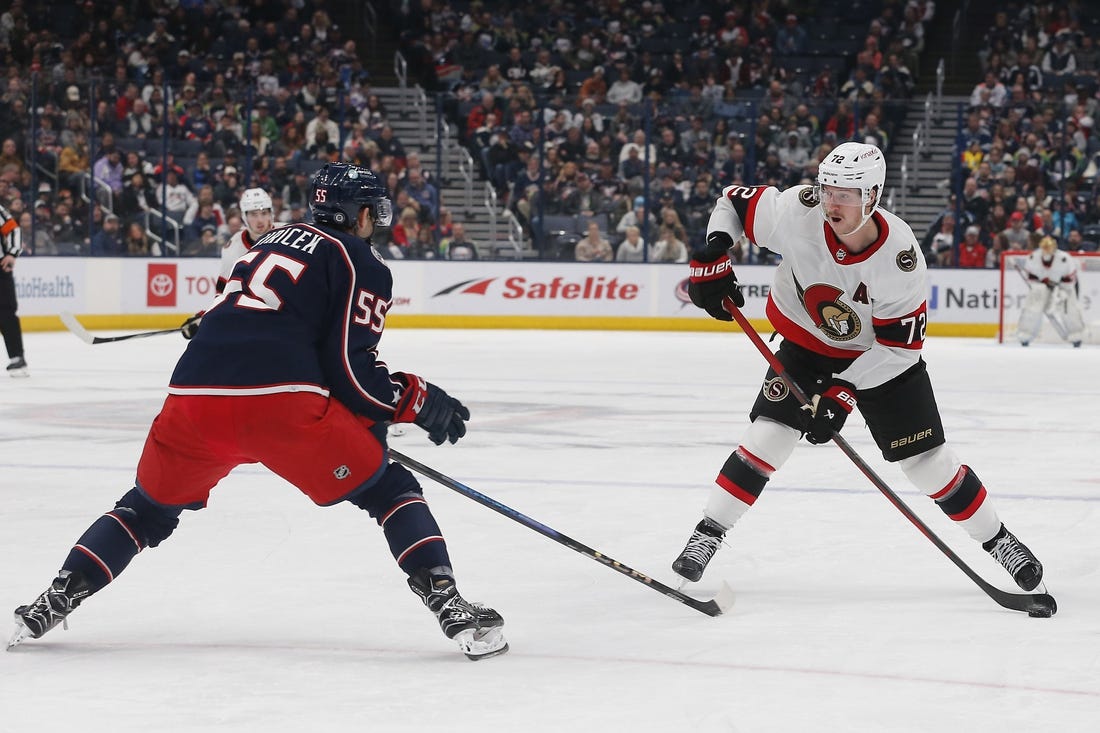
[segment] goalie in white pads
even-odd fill
[[[219,294],[223,291],[237,260],[249,251],[255,242],[266,233],[283,224],[276,225],[274,221],[273,203],[269,194],[260,188],[251,188],[243,191],[239,204],[239,208],[243,222],[242,228],[232,236],[222,249],[219,274],[215,290]],[[181,326],[181,332],[185,339],[191,339],[199,328],[204,311],[200,311],[186,320]]]
[[[1077,263],[1067,253],[1058,249],[1054,238],[1047,236],[1040,241],[1038,248],[1030,254],[1022,267],[1021,273],[1026,277],[1030,289],[1017,324],[1017,337],[1022,345],[1026,346],[1039,335],[1044,316],[1048,317],[1061,338],[1079,347],[1084,337],[1085,323],[1077,293]]]
[[[908,224],[879,206],[886,178],[885,158],[876,146],[852,142],[839,145],[820,163],[817,187],[799,186],[784,191],[768,186],[731,185],[724,190],[710,217],[706,248],[692,259],[688,290],[693,303],[721,321],[733,320],[722,304],[727,296],[740,307],[744,302],[727,251],[741,235],[782,256],[767,300],[766,315],[783,340],[775,355],[790,378],[813,398],[814,411],[805,410],[776,371],[770,367],[750,413],[751,424],[719,472],[703,515],[672,569],[687,580],[698,581],[728,531],[758,499],[772,474],[789,459],[802,435],[812,444],[828,443],[857,405],[886,461],[897,462],[907,478],[1000,563],[1023,590],[1040,586],[1043,569],[1038,560],[1001,522],[981,480],[948,446],[925,361],[920,357],[926,325],[928,282],[924,257]]]

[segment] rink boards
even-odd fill
[[[687,266],[682,264],[578,263],[492,261],[483,262],[388,261],[394,275],[394,298],[387,324],[394,327],[471,328],[546,328],[636,330],[712,330],[730,327],[712,320],[691,304],[687,296]],[[73,311],[90,328],[150,328],[176,326],[184,317],[209,306],[214,292],[219,261],[207,258],[157,259],[97,258],[23,258],[15,271],[20,314],[27,330],[50,330],[62,328],[56,314]],[[1000,284],[998,270],[930,270],[929,331],[932,335],[995,336],[999,312]],[[767,328],[763,313],[775,267],[740,265],[735,269],[746,296],[745,312],[760,328]]]

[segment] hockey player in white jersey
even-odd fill
[[[698,581],[729,530],[757,500],[772,474],[789,459],[800,436],[815,444],[829,442],[857,405],[886,461],[897,462],[907,478],[992,555],[1025,591],[1037,588],[1044,572],[1039,561],[1002,523],[980,479],[948,446],[921,348],[925,336],[928,284],[924,258],[909,225],[880,206],[886,175],[884,155],[876,146],[852,142],[839,145],[821,162],[816,186],[798,186],[782,191],[774,187],[733,185],[725,188],[710,217],[706,248],[691,261],[689,293],[693,302],[718,320],[733,320],[721,303],[728,296],[740,307],[745,303],[726,250],[744,233],[753,242],[781,255],[765,309],[768,319],[783,339],[776,355],[792,379],[813,399],[814,411],[805,410],[773,368],[769,370],[750,414],[751,424],[719,473],[702,517],[672,569],[687,580]]]
[[[1064,340],[1069,341],[1075,347],[1079,347],[1084,337],[1085,325],[1077,290],[1077,263],[1065,252],[1057,249],[1056,241],[1050,236],[1041,239],[1038,248],[1029,255],[1022,267],[1022,273],[1027,279],[1030,288],[1017,324],[1017,337],[1022,345],[1026,346],[1039,335],[1044,316],[1049,317],[1054,328]]]
[[[255,242],[266,233],[277,226],[274,221],[273,203],[269,194],[260,188],[251,188],[243,191],[239,204],[243,225],[239,231],[233,234],[222,250],[220,261],[220,269],[216,285],[216,293],[221,294],[232,272],[233,266],[238,259],[249,251]],[[180,329],[185,339],[191,339],[199,328],[204,310],[185,320]]]

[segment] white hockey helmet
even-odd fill
[[[858,188],[861,192],[863,206],[874,203],[870,212],[863,211],[860,228],[878,208],[883,196],[886,177],[886,167],[884,155],[877,146],[855,142],[845,142],[833,149],[819,165],[817,180],[819,201],[821,185],[840,188]],[[822,206],[823,217],[826,212]]]
[[[265,209],[273,211],[273,205],[271,197],[267,192],[260,188],[250,188],[244,191],[240,199],[239,206],[242,215],[250,211],[263,210]]]

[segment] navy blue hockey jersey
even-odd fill
[[[377,348],[392,299],[392,274],[368,243],[354,235],[314,225],[295,224],[271,230],[237,261],[225,289],[204,316],[200,328],[177,364],[168,391],[173,394],[245,395],[308,391],[336,398],[354,412],[377,421],[390,420],[402,388],[378,357]]]

